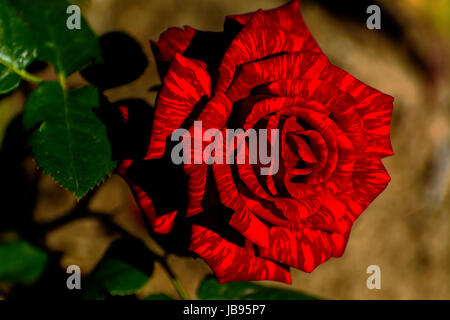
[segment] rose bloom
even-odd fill
[[[394,99],[363,83],[328,61],[307,28],[299,10],[299,1],[292,1],[281,8],[225,17],[224,32],[206,32],[189,28],[170,28],[151,44],[162,81],[154,111],[122,106],[120,110],[123,125],[121,162],[119,172],[131,186],[138,204],[156,234],[174,233],[174,225],[180,224],[188,228],[189,249],[207,262],[221,282],[256,280],[272,280],[291,283],[290,266],[310,273],[329,258],[341,256],[345,249],[353,223],[366,208],[386,187],[390,179],[380,159],[393,154],[390,141],[390,122]],[[170,158],[172,147],[171,134],[180,127],[192,131],[194,121],[202,121],[203,131],[210,129],[279,129],[280,161],[278,171],[272,175],[260,175],[261,164],[191,164],[174,165]]]

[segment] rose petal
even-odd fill
[[[225,91],[230,84],[234,76],[236,66],[279,53],[307,50],[321,52],[319,47],[311,35],[303,20],[299,10],[299,1],[293,1],[286,5],[277,9],[269,11],[264,11],[260,10],[252,15],[246,24],[232,42],[224,56],[221,66],[219,68],[219,79],[216,86],[215,91]],[[238,20],[245,21],[238,18]]]
[[[207,164],[190,164],[185,164],[184,169],[187,175],[189,176],[188,181],[188,188],[189,200],[186,215],[186,217],[190,217],[203,211],[201,204],[205,193],[206,182],[207,178]]]
[[[156,233],[166,234],[170,232],[173,227],[175,220],[178,211],[175,210],[167,214],[160,216],[156,216],[156,212],[151,199],[143,189],[132,181],[126,174],[126,170],[130,167],[134,160],[124,160],[119,165],[118,172],[127,182],[130,186],[132,190],[137,203],[141,210],[145,215],[150,223],[151,226]]]
[[[279,28],[289,31],[295,34],[301,35],[305,35],[304,33],[309,31],[305,24],[299,8],[301,0],[292,0],[286,4],[277,8],[266,10],[262,10],[267,20],[269,20]],[[227,16],[226,18],[233,20],[243,25],[245,25],[250,22],[251,18],[257,13],[255,12],[247,13]]]
[[[342,255],[347,242],[346,236],[336,233],[330,233],[303,227],[299,230],[295,231],[282,227],[272,227],[270,230],[270,246],[265,248],[260,248],[260,255],[272,260],[277,261],[307,272],[312,272],[316,267],[330,258]]]
[[[220,200],[222,204],[235,211],[229,224],[254,243],[258,244],[266,247],[268,239],[268,228],[255,216],[251,213],[240,195],[237,189],[231,173],[231,170],[228,164],[213,164],[213,171],[217,186]]]
[[[157,65],[158,71],[160,75],[161,79],[163,79],[169,65],[176,53],[183,54],[188,47],[190,43],[196,32],[196,30],[186,25],[184,28],[173,27],[169,28],[164,32],[160,36],[159,40],[156,42],[151,40],[151,46]]]
[[[149,147],[145,159],[155,159],[160,158],[164,154],[166,143],[166,139],[171,135],[173,131],[179,128],[186,119],[203,96],[209,96],[211,92],[211,81],[206,69],[206,65],[202,62],[186,58],[176,53],[168,72],[164,79],[163,87],[159,93],[156,103],[155,113]]]
[[[189,176],[188,186],[189,202],[186,216],[189,217],[201,212],[203,210],[201,203],[204,196],[206,183],[206,173],[207,167],[203,160],[203,152],[205,145],[209,145],[209,142],[202,142],[202,147],[198,148],[201,152],[199,155],[191,154],[191,159],[190,164],[185,164],[184,167],[185,171]],[[231,111],[232,106],[230,101],[222,93],[213,97],[206,105],[201,112],[196,121],[201,121],[202,127],[201,135],[203,136],[204,132],[209,129],[216,129],[221,130],[225,125]],[[195,157],[199,158],[202,162],[201,164],[197,164],[193,161]],[[189,129],[192,138],[194,135],[194,127],[193,126]]]
[[[325,196],[321,200],[320,209],[317,210],[317,212],[309,216],[305,219],[301,221],[301,225],[309,227],[315,229],[319,229],[323,231],[340,233],[341,234],[346,234],[350,232],[354,220],[351,216],[345,203],[342,201]]]
[[[317,212],[320,207],[320,201],[317,195],[311,195],[305,197],[301,199],[281,198],[277,198],[275,202],[277,207],[289,221],[296,222],[299,226],[299,222],[309,216]]]
[[[298,97],[276,97],[274,98],[270,98],[262,99],[254,103],[250,113],[248,115],[245,120],[244,129],[247,130],[255,126],[256,123],[266,116],[284,109],[289,108],[296,106],[300,108],[305,102],[304,98]]]
[[[261,178],[266,181],[266,186],[272,196],[276,196],[278,193],[278,191],[275,185],[274,180],[274,176],[272,175],[268,175]],[[280,116],[278,115],[270,115],[267,124],[267,132],[273,132],[270,130],[278,129],[279,124],[280,120]],[[271,135],[268,135],[268,139],[271,144],[272,144],[272,142]]]
[[[393,155],[390,137],[390,124],[393,107],[393,97],[385,94],[365,84],[343,70],[329,63],[325,69],[321,73],[319,77],[314,77],[331,83],[341,90],[350,94],[355,99],[355,108],[359,113],[367,136],[368,144],[366,152],[371,153],[379,157],[384,157]]]
[[[281,155],[285,162],[285,166],[288,174],[293,175],[309,174],[312,170],[312,166],[308,166],[300,169],[297,166],[300,160],[304,161],[307,165],[319,163],[307,143],[301,136],[304,130],[297,122],[295,117],[289,117],[284,123],[281,138],[282,150]]]
[[[274,225],[281,226],[292,227],[295,225],[290,221],[286,220],[274,214],[271,210],[275,210],[271,202],[265,202],[258,199],[253,199],[244,195],[241,195],[245,202],[248,208],[257,216]],[[272,207],[271,209],[265,208],[261,203],[263,202]]]
[[[218,278],[220,283],[224,283],[232,281],[269,280],[279,281],[290,284],[292,282],[290,277],[289,270],[273,262],[262,258],[256,257],[253,251],[248,248],[243,248],[229,242],[222,238],[217,234],[203,227],[197,225],[193,225],[191,239],[190,250],[196,253],[208,263]]]
[[[312,110],[304,108],[290,108],[288,109],[283,109],[279,114],[285,115],[294,116],[301,120],[313,128],[322,135],[327,145],[328,153],[327,163],[323,169],[319,171],[315,171],[310,175],[306,177],[308,183],[315,184],[322,182],[328,179],[334,171],[338,163],[339,158],[338,154],[339,148],[338,150],[337,136],[342,132],[337,127],[332,120],[322,114]]]
[[[352,177],[353,183],[353,191],[349,191],[343,194],[339,194],[339,198],[348,205],[355,219],[359,216],[362,211],[366,209],[369,204],[386,188],[391,179],[381,161],[381,160],[373,156],[367,158],[356,160]]]
[[[239,208],[240,197],[231,173],[231,167],[227,164],[213,164],[213,171],[221,202],[223,204],[229,208],[234,210],[238,210]]]
[[[325,55],[315,52],[306,50],[299,52],[292,52],[273,57],[247,63],[241,66],[231,85],[227,91],[227,95],[233,103],[234,102],[249,96],[251,90],[261,85],[271,82],[284,79],[313,79],[318,78],[322,71],[328,64],[328,60]]]
[[[202,121],[202,129],[206,130],[212,128],[222,130],[226,124],[230,116],[231,111],[233,106],[231,102],[226,95],[222,93],[218,93],[207,103],[196,120],[198,121]]]
[[[336,111],[337,109],[341,112],[353,106],[354,104],[354,100],[352,96],[345,92],[338,89],[334,86],[322,80],[300,79],[285,79],[268,83],[257,91],[266,94],[284,97],[285,96],[298,96],[303,97],[306,102],[316,102],[321,106],[329,111],[327,114],[332,111]]]
[[[263,188],[260,183],[255,173],[253,165],[247,162],[240,164],[238,162],[237,166],[239,175],[240,178],[253,194],[263,199],[269,200],[273,200],[273,197],[268,194]],[[245,151],[247,156],[249,153],[247,142],[244,142]]]
[[[341,130],[345,133],[357,150],[361,150],[361,154],[366,149],[367,143],[360,116],[355,107],[355,103],[353,97],[349,94],[336,88],[336,87],[320,80],[288,80],[284,79],[270,83],[257,90],[258,94],[263,94],[274,95],[282,97],[289,96],[298,96],[304,98],[305,102],[305,106],[319,111],[321,107],[328,110],[328,114],[331,113],[330,117],[334,120]]]
[[[230,225],[238,231],[247,239],[256,244],[260,246],[265,247],[269,245],[269,228],[256,217],[248,208],[245,203],[242,199],[242,204],[240,208],[233,214],[230,221]]]

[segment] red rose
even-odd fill
[[[330,258],[343,255],[353,222],[386,187],[390,179],[380,159],[393,154],[390,141],[390,126],[393,98],[368,86],[329,62],[311,35],[302,18],[297,0],[276,9],[226,17],[224,32],[217,33],[198,31],[189,27],[168,29],[152,46],[162,80],[151,127],[148,118],[139,119],[145,129],[134,131],[134,137],[140,134],[148,138],[148,146],[139,154],[130,152],[120,167],[120,172],[130,184],[138,202],[156,233],[168,233],[172,228],[176,218],[191,228],[189,249],[204,259],[211,267],[221,282],[255,280],[273,280],[291,283],[289,266],[309,272]],[[192,130],[193,120],[202,121],[203,129],[263,128],[280,130],[280,169],[272,175],[260,175],[259,164],[171,164],[168,156],[173,145],[169,139],[174,130],[181,128]],[[126,125],[134,111],[124,106],[121,110]]]

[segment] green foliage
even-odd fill
[[[38,279],[42,273],[45,267],[48,258],[45,252],[31,245],[25,241],[20,240],[13,242],[9,242],[4,244],[0,244],[0,284],[25,284],[30,283]]]
[[[149,278],[145,273],[120,260],[108,258],[105,258],[101,263],[90,280],[90,283],[83,297],[85,299],[93,300],[94,299],[105,299],[107,295],[118,296],[122,296],[134,294],[144,286],[148,282]]]
[[[6,0],[0,0],[0,88],[0,94],[6,93],[16,88],[19,84],[21,80],[20,73],[24,72],[25,68],[31,63],[36,56],[36,46],[31,32],[24,21],[14,7]]]
[[[4,65],[0,65],[0,94],[5,94],[14,89],[20,84],[21,78],[20,76]]]
[[[197,293],[199,299],[222,300],[274,300],[278,299],[285,300],[315,300],[318,299],[298,291],[261,286],[254,283],[246,282],[235,282],[224,284],[219,284],[216,278],[208,277],[203,280],[200,286]]]
[[[125,296],[134,294],[142,288],[148,281],[153,271],[154,263],[154,258],[150,251],[139,240],[127,238],[128,239],[120,239],[114,242],[108,250],[104,257],[88,280],[88,284],[83,296],[84,299],[104,299],[110,296]]]
[[[9,0],[19,11],[22,14],[29,25],[37,42],[38,50],[38,58],[54,65],[57,73],[64,78],[84,67],[94,60],[101,61],[101,54],[97,38],[89,27],[84,19],[81,20],[81,30],[69,30],[66,25],[67,18],[66,9],[70,4],[64,0],[42,0],[38,1],[22,0]]]
[[[155,294],[147,296],[144,300],[174,300],[173,298],[165,294]]]
[[[35,129],[28,140],[38,164],[60,184],[75,193],[76,197],[81,197],[97,184],[101,182],[114,168],[115,162],[111,160],[111,150],[106,129],[94,111],[99,105],[98,93],[96,89],[88,86],[72,91],[65,91],[58,83],[50,82],[42,85],[31,94],[25,105],[23,117],[23,123],[26,130]]]

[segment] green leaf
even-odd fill
[[[26,130],[35,129],[28,140],[38,164],[60,184],[73,192],[79,199],[112,172],[116,162],[111,160],[111,150],[105,126],[94,112],[99,104],[98,92],[95,88],[88,86],[72,91],[64,91],[58,83],[50,82],[42,85],[31,94],[24,108],[23,123]]]
[[[224,284],[219,284],[215,278],[207,277],[201,283],[197,293],[199,299],[210,300],[287,300],[317,300],[317,298],[298,291],[267,287],[248,282],[235,282]]]
[[[44,270],[48,258],[45,252],[31,245],[25,241],[20,240],[18,241],[0,244],[0,283],[5,284],[17,284],[19,283],[24,284],[32,282],[38,279]]]
[[[81,20],[81,29],[76,29],[72,30],[68,29],[66,23],[69,16],[66,12],[67,8],[70,4],[64,0],[41,0],[37,1],[23,0],[9,0],[19,11],[24,17],[30,26],[32,30],[38,45],[38,55],[39,59],[52,63],[55,67],[57,73],[64,78],[86,66],[94,60],[101,61],[101,54],[97,38],[83,18]]]
[[[154,257],[148,249],[140,241],[133,239],[119,239],[113,243],[93,273],[89,278],[87,287],[83,294],[83,299],[104,299],[110,296],[125,296],[134,294],[146,285],[153,271],[154,263]]]
[[[174,300],[173,298],[165,294],[152,294],[154,295],[150,295],[143,299],[146,300]]]
[[[116,259],[106,258],[100,264],[92,278],[83,298],[91,300],[96,299],[102,299],[106,298],[107,294],[114,296],[124,296],[133,294],[139,290],[148,282],[149,278],[145,273],[133,267],[122,261]]]
[[[0,0],[0,88],[0,94],[6,93],[14,89],[19,85],[21,78],[19,73],[23,72],[28,65],[33,61],[36,56],[36,46],[31,32],[24,21],[19,15],[15,8],[6,0]]]
[[[19,86],[21,79],[21,77],[3,65],[0,65],[0,95],[3,94],[7,93],[13,90]]]

